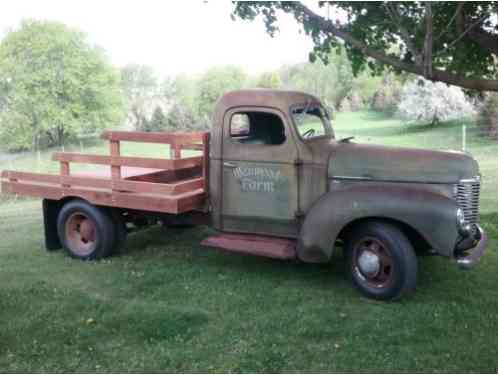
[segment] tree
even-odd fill
[[[498,138],[498,94],[494,93],[490,93],[485,98],[480,109],[477,123],[484,133],[490,137],[494,138]]]
[[[225,92],[242,88],[245,84],[246,80],[246,76],[241,68],[234,66],[223,66],[209,69],[199,80],[197,94],[195,100],[197,111],[199,118],[204,119],[210,115],[216,102]]]
[[[176,102],[170,109],[167,116],[166,121],[166,129],[174,131],[183,131],[204,130],[208,128],[205,123],[198,120],[190,109]]]
[[[398,114],[403,118],[410,121],[420,123],[429,123],[433,125],[441,121],[447,121],[471,116],[475,114],[475,110],[472,104],[466,98],[463,92],[459,87],[453,86],[449,86],[439,82],[434,83],[423,79],[409,81],[404,85],[401,95],[401,99],[398,105]]]
[[[261,74],[258,78],[256,85],[257,87],[262,88],[275,89],[281,87],[282,83],[280,77],[277,72],[266,72]]]
[[[147,124],[160,96],[160,88],[152,68],[144,65],[132,64],[126,66],[121,70],[121,74],[123,86],[123,90],[127,98],[128,110],[128,117],[133,126],[137,130],[146,130]]]
[[[496,63],[498,54],[498,2],[493,1],[487,2],[392,2],[340,1],[320,2],[321,7],[327,5],[332,18],[328,19],[302,3],[286,1],[282,2],[272,1],[268,2],[238,2],[232,16],[253,21],[258,15],[263,17],[267,31],[273,36],[278,29],[277,22],[277,10],[292,14],[303,27],[306,34],[310,35],[314,43],[314,48],[310,55],[311,62],[318,58],[326,61],[331,49],[336,48],[344,43],[355,74],[368,65],[374,72],[380,73],[387,65],[397,72],[403,71],[421,76],[432,81],[439,81],[469,89],[480,90],[498,91],[498,68]]]
[[[12,150],[38,147],[41,142],[49,145],[62,144],[66,138],[75,136],[82,133],[91,133],[119,123],[124,115],[119,73],[109,63],[101,50],[87,43],[85,35],[58,22],[24,21],[19,29],[9,32],[0,44],[0,139]]]
[[[397,77],[392,74],[388,73],[382,77],[382,82],[377,87],[371,100],[371,108],[375,111],[384,112],[392,114],[396,111],[398,104],[401,98],[401,92],[403,83],[400,76]]]
[[[316,61],[313,63],[306,63],[284,68],[288,72],[282,72],[284,87],[288,88],[301,90],[312,94],[318,97],[329,105],[338,108],[342,100],[351,93],[354,82],[351,66],[345,54],[342,50],[330,52],[329,60],[329,64],[325,65],[322,61]]]
[[[150,121],[146,121],[146,126],[144,130],[147,131],[162,131],[166,129],[167,125],[167,119],[163,111],[160,106],[156,106]]]

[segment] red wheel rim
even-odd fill
[[[88,256],[95,250],[96,244],[96,226],[92,219],[80,212],[72,214],[67,220],[65,226],[65,232],[67,244],[70,250],[78,256]]]
[[[358,241],[353,251],[353,271],[361,281],[371,287],[378,288],[384,288],[392,282],[394,274],[393,265],[393,259],[388,247],[381,241],[372,237],[366,237]]]

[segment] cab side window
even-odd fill
[[[272,113],[260,112],[237,112],[231,116],[230,123],[230,136],[231,140],[238,143],[247,144],[272,145],[279,145],[284,143],[286,139],[284,124],[279,116]]]

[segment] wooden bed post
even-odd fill
[[[64,179],[64,177],[68,177],[70,174],[70,167],[69,162],[65,161],[61,161],[60,164],[60,174],[62,178],[63,181]],[[71,186],[70,185],[66,183],[62,182],[62,186],[63,188],[67,188]]]
[[[173,140],[170,144],[170,158],[173,159],[180,159],[181,157],[181,145],[178,144],[176,140]]]
[[[110,140],[110,144],[111,166],[111,176],[112,180],[120,180],[121,178],[121,166],[119,165],[113,165],[112,162],[113,157],[119,157],[120,155],[120,141],[118,140]]]

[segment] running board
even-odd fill
[[[201,245],[209,247],[214,247],[240,253],[272,258],[279,259],[292,259],[296,258],[296,241],[294,240],[279,238],[246,234],[235,234],[223,233],[206,238],[201,243]]]

